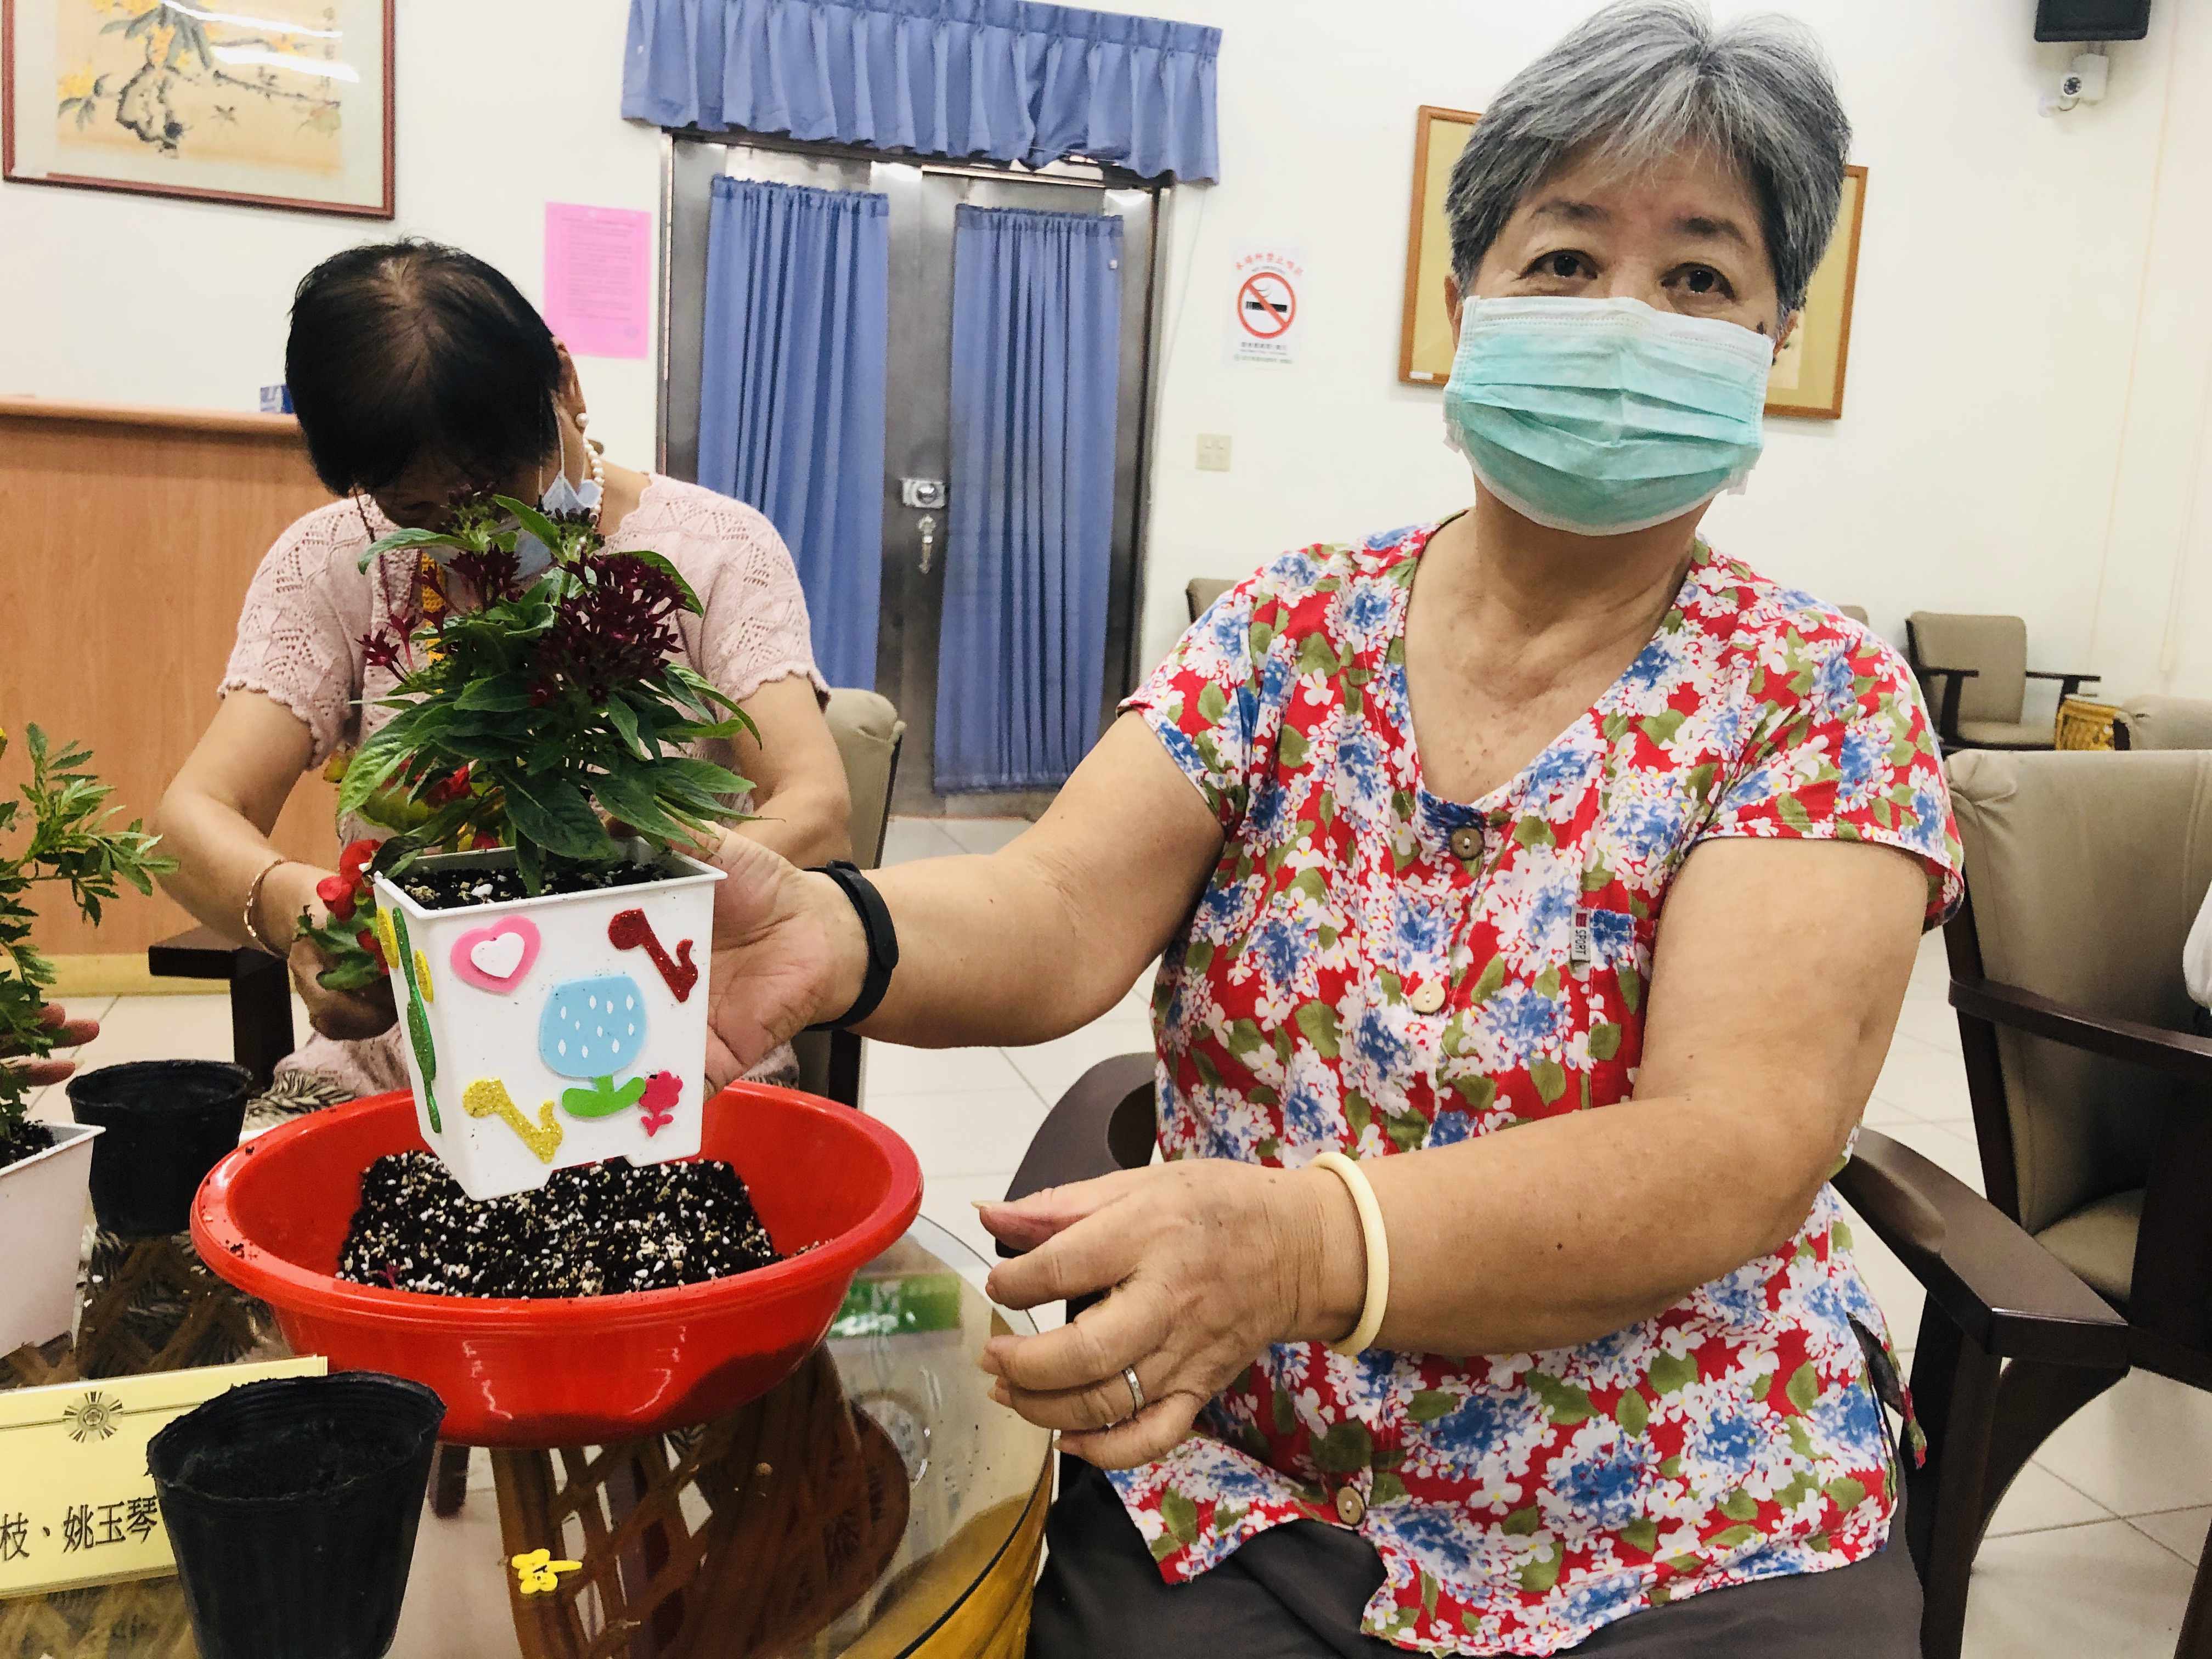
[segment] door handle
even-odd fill
[[[920,574],[926,575],[931,573],[937,520],[934,515],[926,514],[919,520],[917,526],[921,536]]]

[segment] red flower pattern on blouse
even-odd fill
[[[1405,615],[1428,528],[1290,555],[1222,599],[1130,701],[1215,811],[1228,839],[1191,923],[1167,955],[1155,993],[1164,1152],[1296,1167],[1328,1147],[1376,1158],[1448,1144],[1633,1095],[1653,948],[1670,882],[1701,841],[1731,836],[1851,839],[1898,847],[1925,865],[1931,926],[1956,902],[1960,853],[1934,742],[1911,677],[1893,650],[1858,624],[1699,546],[1668,616],[1621,679],[1510,782],[1476,804],[1445,802],[1423,787],[1402,673]],[[1273,1346],[1201,1415],[1199,1431],[1161,1462],[1115,1478],[1166,1578],[1194,1577],[1259,1531],[1297,1518],[1354,1522],[1386,1566],[1364,1628],[1398,1645],[1437,1654],[1558,1653],[1638,1608],[1713,1588],[1845,1565],[1882,1546],[1895,1496],[1887,1426],[1874,1394],[1870,1354],[1887,1352],[1881,1317],[1852,1264],[1839,1203],[1826,1188],[1794,1239],[1640,1323],[1574,1349],[1467,1358],[1374,1352],[1349,1359],[1309,1344]]]

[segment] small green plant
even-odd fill
[[[174,860],[155,855],[159,841],[135,820],[125,830],[108,830],[110,787],[90,773],[90,753],[72,743],[55,750],[38,726],[26,729],[32,776],[21,790],[21,799],[0,799],[0,837],[15,832],[25,804],[29,807],[27,841],[14,854],[0,846],[0,1053],[41,1058],[52,1052],[54,1034],[40,1016],[56,975],[51,962],[29,942],[35,915],[28,902],[31,887],[40,882],[65,882],[80,915],[96,925],[103,902],[116,898],[120,883],[150,895],[154,877],[173,871]],[[0,1149],[7,1146],[23,1128],[30,1087],[26,1070],[0,1061]],[[8,750],[8,735],[0,730],[0,757]]]
[[[738,817],[727,804],[751,786],[730,769],[685,752],[692,744],[754,729],[734,701],[678,660],[678,617],[702,612],[700,599],[671,562],[654,552],[607,550],[589,514],[549,516],[512,497],[470,495],[457,499],[444,530],[402,530],[374,544],[362,562],[399,549],[433,556],[422,580],[424,623],[394,622],[362,641],[366,659],[398,674],[390,720],[353,756],[339,793],[339,814],[359,814],[395,832],[346,885],[346,915],[311,934],[333,962],[324,983],[350,989],[383,971],[363,910],[373,902],[370,873],[398,874],[427,851],[511,847],[526,891],[538,895],[560,864],[607,864],[629,856],[611,822],[659,847],[707,839]],[[550,554],[550,566],[526,578],[517,552],[532,538]],[[457,586],[475,603],[453,604]]]

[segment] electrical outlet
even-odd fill
[[[1200,434],[1197,439],[1197,469],[1203,471],[1226,472],[1231,470],[1231,439],[1227,434]]]

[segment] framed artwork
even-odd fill
[[[1770,375],[1765,414],[1822,419],[1841,417],[1868,169],[1856,165],[1847,167],[1838,228],[1809,286],[1805,307],[1795,333],[1778,357]]]
[[[392,0],[259,0],[242,11],[160,0],[0,0],[0,168],[8,180],[198,198],[384,219],[393,218]]]
[[[1451,173],[1479,117],[1477,112],[1423,105],[1418,113],[1399,368],[1399,380],[1410,384],[1443,386],[1449,375],[1456,345],[1443,299],[1443,281],[1450,268],[1449,235],[1444,215],[1444,199]]]

